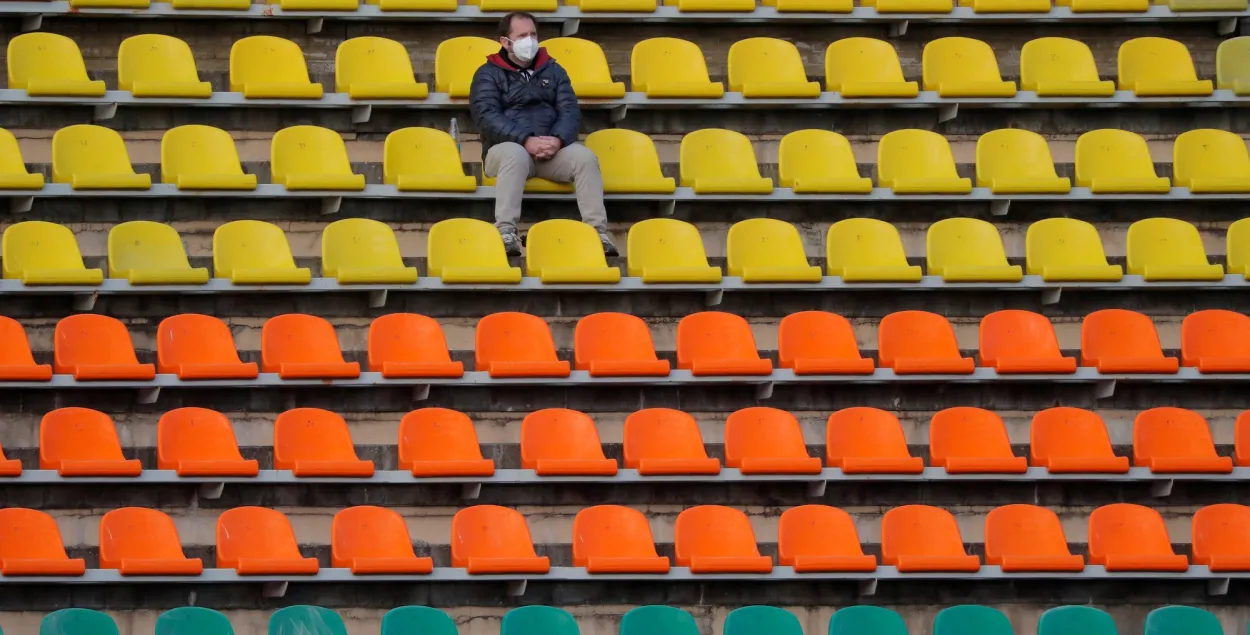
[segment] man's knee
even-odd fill
[[[522,145],[512,142],[504,142],[492,147],[489,151],[488,155],[495,155],[495,162],[497,166],[497,172],[502,172],[507,170],[524,168],[528,172],[531,159],[529,154]]]

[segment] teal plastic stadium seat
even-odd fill
[[[619,635],[699,635],[700,631],[693,617],[686,611],[669,606],[654,605],[634,608],[623,616],[619,629]]]
[[[894,611],[877,606],[859,605],[837,610],[831,618],[828,627],[828,635],[907,635],[906,625],[902,617]]]
[[[803,635],[802,627],[796,616],[788,611],[773,606],[749,606],[734,610],[726,618],[723,629],[723,635]]]
[[[304,605],[297,605],[280,609],[272,614],[269,621],[268,635],[347,635],[345,626],[341,618],[335,611],[318,606]]]
[[[580,635],[578,626],[572,615],[562,609],[545,606],[527,606],[510,610],[504,615],[499,635]]]
[[[1177,605],[1169,605],[1152,610],[1146,617],[1144,631],[1145,635],[1223,635],[1223,629],[1217,618],[1211,613],[1205,610],[1194,607]]]
[[[155,628],[155,635],[235,635],[231,624],[226,616],[219,612],[211,609],[199,607],[182,607],[167,611],[158,616]]]
[[[423,606],[403,606],[391,610],[384,614],[381,624],[380,635],[458,635],[457,627],[453,619],[441,610]]]
[[[77,608],[70,608],[56,611],[45,616],[40,625],[39,635],[119,635],[119,631],[113,619],[105,613],[93,610]]]
[[[1114,620],[1110,615],[1103,611],[1089,606],[1060,606],[1045,611],[1038,620],[1037,635],[1118,635]]]
[[[937,614],[934,620],[932,635],[1014,635],[1009,619],[1000,610],[980,605],[959,605],[945,608]]]

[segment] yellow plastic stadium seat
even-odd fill
[[[1067,218],[1052,218],[1031,223],[1026,233],[1026,267],[1028,275],[1040,275],[1045,282],[1092,281],[1118,281],[1122,279],[1123,271],[1121,266],[1108,264],[1100,237],[1095,227],[1088,222]]]
[[[98,285],[103,281],[104,273],[99,269],[86,269],[73,233],[69,228],[52,223],[40,221],[27,221],[13,224],[6,229],[0,239],[0,259],[3,263],[3,278],[16,279],[27,285]]]
[[[657,152],[651,139],[645,134],[631,130],[615,128],[599,130],[587,136],[583,144],[597,155],[604,184],[604,191],[611,193],[673,193],[677,186],[673,178],[663,176]]]
[[[592,41],[571,37],[558,37],[542,41],[542,45],[568,74],[575,94],[581,99],[618,99],[625,95],[625,84],[621,82],[613,82],[605,54],[600,46]]]
[[[355,218],[339,220],[327,226],[323,231],[321,249],[323,276],[336,279],[340,284],[410,284],[416,282],[418,275],[417,268],[404,265],[398,242],[393,231],[387,224],[372,219]]]
[[[783,137],[779,146],[779,180],[781,187],[788,187],[797,193],[869,194],[872,190],[871,179],[860,176],[850,144],[842,135],[828,130],[810,129],[791,132]]]
[[[544,283],[618,283],[621,276],[620,268],[608,266],[601,242],[596,229],[582,222],[566,219],[553,219],[540,222],[532,226],[526,238],[526,269],[529,276],[538,278]]]
[[[146,9],[150,7],[151,0],[70,0],[69,6],[71,10],[87,8],[109,8]]]
[[[323,95],[323,85],[310,81],[304,57],[298,45],[289,40],[271,36],[250,36],[237,41],[232,45],[229,59],[230,91],[241,92],[245,98],[282,99],[320,99]]]
[[[170,6],[174,9],[229,10],[247,10],[251,5],[251,0],[170,0]]]
[[[820,268],[808,264],[802,239],[794,226],[784,221],[765,218],[756,218],[737,222],[729,229],[727,243],[727,267],[729,276],[737,276],[747,283],[813,283],[822,281],[822,274]]]
[[[440,12],[453,12],[459,7],[458,0],[365,0],[365,4],[377,4],[382,12],[394,11],[417,11]]]
[[[1103,129],[1084,133],[1078,138],[1075,151],[1075,165],[1076,185],[1089,188],[1093,193],[1168,193],[1171,187],[1168,179],[1157,175],[1145,140],[1139,135],[1123,130]]]
[[[694,131],[682,138],[679,152],[680,182],[683,187],[691,187],[696,194],[719,194],[742,193],[769,194],[774,188],[772,180],[761,176],[750,141],[742,134],[734,131],[714,128]]]
[[[862,5],[875,8],[878,13],[950,13],[954,7],[953,0],[863,0]]]
[[[439,221],[430,230],[427,241],[427,264],[429,277],[438,277],[446,284],[515,284],[522,280],[521,268],[510,267],[499,231],[491,223],[465,217]]]
[[[879,186],[889,188],[899,194],[931,193],[964,194],[971,193],[972,180],[958,176],[952,152],[946,139],[937,133],[923,130],[909,129],[896,131],[886,134],[879,143],[877,157]]]
[[[32,32],[18,35],[8,42],[7,53],[8,87],[14,89],[25,89],[30,96],[67,96],[102,97],[106,90],[104,81],[94,81],[89,79],[79,47],[72,39],[61,35],[41,32]]]
[[[135,173],[131,164],[122,138],[116,131],[96,125],[80,124],[60,129],[54,134],[52,144],[52,159],[53,181],[57,183],[69,183],[74,190],[103,189],[148,189],[151,185],[151,175]]]
[[[170,284],[175,285],[206,284],[210,277],[208,268],[191,268],[181,237],[175,229],[165,224],[148,221],[130,221],[113,226],[108,235],[108,255],[109,277],[126,279],[133,285],[147,285]]]
[[[606,12],[618,12],[627,13],[631,12],[644,13],[654,12],[657,7],[657,0],[566,0],[566,5],[578,7],[583,13]]]
[[[271,176],[273,183],[283,185],[289,190],[344,190],[359,191],[365,188],[365,175],[353,174],[344,142],[337,132],[321,127],[304,125],[288,127],[277,132],[272,139],[271,150]]]
[[[281,228],[271,223],[252,220],[241,220],[227,223],[217,227],[213,237],[213,249],[214,277],[231,279],[233,284],[307,284],[312,280],[309,268],[297,268],[286,237]]]
[[[28,172],[17,141],[13,134],[7,130],[0,129],[0,190],[38,190],[44,187],[44,178],[42,174],[33,174]]]
[[[1198,80],[1191,56],[1184,44],[1174,40],[1156,37],[1140,37],[1125,42],[1120,46],[1117,60],[1119,88],[1123,90],[1133,90],[1137,96],[1210,96],[1213,91],[1213,82],[1209,80]]]
[[[851,218],[831,224],[826,237],[826,263],[828,275],[841,277],[844,282],[919,282],[922,278],[922,268],[908,264],[901,238],[896,228],[888,222],[867,218]]]
[[[987,187],[996,194],[1047,193],[1069,193],[1071,184],[1070,179],[1058,177],[1046,140],[1040,134],[1020,129],[1001,129],[986,133],[979,138],[976,147],[976,179],[978,187]]]
[[[1226,236],[1226,257],[1228,273],[1242,275],[1247,279],[1250,279],[1250,218],[1245,218],[1230,224]]]
[[[918,82],[905,81],[897,53],[891,44],[882,40],[860,37],[851,37],[830,43],[825,55],[826,85],[828,91],[839,93],[845,98],[910,98],[919,95]]]
[[[1175,138],[1173,154],[1173,180],[1178,187],[1188,187],[1193,193],[1250,192],[1250,154],[1247,150],[1246,141],[1235,133],[1211,129],[1200,129],[1186,132]]]
[[[752,12],[756,9],[755,0],[664,0],[665,6],[676,6],[680,12]]]
[[[722,281],[721,268],[709,266],[702,239],[698,230],[694,225],[679,220],[664,218],[652,218],[636,223],[630,228],[627,240],[628,275],[641,278],[644,283],[714,283]]]
[[[184,125],[169,130],[163,135],[161,143],[161,168],[162,182],[175,184],[179,190],[255,190],[257,183],[256,175],[243,173],[235,143],[229,134],[223,130],[203,125]]]
[[[1135,13],[1148,11],[1150,4],[1150,0],[1056,0],[1056,6],[1068,6],[1073,13]]]
[[[639,41],[631,51],[631,85],[633,91],[645,93],[647,97],[662,98],[721,98],[725,92],[723,84],[710,81],[704,56],[697,45],[688,41],[674,38],[660,37]]]
[[[336,92],[346,93],[353,99],[426,99],[429,91],[427,84],[416,82],[408,52],[400,42],[378,37],[358,37],[344,41],[337,49],[335,58]]]
[[[922,69],[924,90],[936,91],[940,97],[1013,97],[1016,93],[1016,84],[1002,80],[994,53],[989,44],[979,40],[961,37],[947,37],[932,41],[925,46],[922,55]]]
[[[1062,96],[1111,97],[1115,92],[1115,83],[1109,80],[1100,80],[1092,52],[1087,45],[1079,41],[1061,37],[1043,37],[1025,43],[1020,53],[1021,90],[1033,91],[1041,97]]]
[[[949,218],[937,222],[930,226],[926,236],[927,268],[930,275],[940,276],[947,282],[1017,282],[1022,280],[1022,267],[1008,264],[1002,241],[997,229],[986,221],[970,218]]]
[[[538,12],[551,12],[557,10],[557,0],[466,0],[469,5],[479,5],[482,12],[502,12],[515,11]]]
[[[524,192],[533,193],[573,193],[575,188],[573,183],[561,183],[537,177],[527,179],[525,183]],[[488,187],[494,187],[497,183],[497,178],[483,176],[482,181],[482,185]]]
[[[211,83],[200,81],[191,49],[184,41],[167,35],[145,34],[128,37],[120,45],[118,56],[118,85],[120,90],[129,91],[136,97],[207,98],[212,95]]]
[[[799,13],[849,13],[853,11],[854,5],[853,0],[762,0],[762,5],[773,7],[780,13],[794,12]]]
[[[785,40],[763,37],[757,37],[738,41],[731,45],[728,56],[728,70],[730,91],[741,92],[745,98],[819,98],[821,91],[819,83],[808,81],[798,49],[795,45]]]
[[[427,128],[411,127],[394,131],[387,136],[384,145],[384,183],[394,185],[400,191],[473,192],[477,189],[477,181],[473,176],[465,174],[458,148],[454,139],[445,131]]]
[[[1250,95],[1250,36],[1243,36],[1225,40],[1218,46],[1216,56],[1216,84],[1219,89],[1232,90],[1236,95],[1243,96]]]
[[[1212,11],[1232,11],[1245,12],[1250,5],[1246,0],[1156,0],[1156,4],[1164,4],[1175,12]]]
[[[959,6],[972,7],[975,13],[981,14],[996,13],[1049,13],[1051,9],[1051,0],[959,0]]]
[[[1142,276],[1147,281],[1185,280],[1190,281],[1218,281],[1223,279],[1224,271],[1223,266],[1210,264],[1197,228],[1188,222],[1169,218],[1151,218],[1136,221],[1128,228],[1126,249],[1128,273]]]
[[[471,82],[476,70],[485,63],[488,56],[498,52],[501,47],[498,41],[474,36],[463,36],[445,40],[437,46],[435,58],[435,88],[437,92],[448,93],[451,98],[462,98],[467,99],[470,95]]]
[[[359,7],[359,0],[267,0],[267,4],[277,5],[284,11],[356,11]]]

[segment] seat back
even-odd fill
[[[1040,314],[1022,310],[1008,309],[994,312],[982,318],[979,330],[979,354],[982,366],[995,367],[999,359],[1024,359],[1057,358],[1062,356],[1054,328],[1049,319]]]
[[[64,560],[68,558],[56,520],[46,512],[18,507],[0,508],[0,565],[6,560]]]
[[[1226,236],[1226,263],[1228,271],[1235,274],[1250,274],[1250,219],[1243,219],[1229,224]],[[6,277],[8,277],[6,268]]]
[[[803,631],[799,620],[793,613],[780,608],[769,606],[747,606],[733,610],[726,616],[723,628],[722,635],[751,635],[765,633],[772,635],[802,635]]]
[[[108,415],[92,409],[77,407],[65,407],[50,411],[40,421],[39,442],[40,469],[58,469],[63,461],[80,461],[91,460],[122,461],[124,458],[115,424]]]
[[[991,187],[995,179],[1058,179],[1052,156],[1046,141],[1040,134],[1022,129],[1000,129],[988,132],[979,137],[976,146],[976,182],[978,187]]]
[[[1107,262],[1101,239],[1095,226],[1087,222],[1069,218],[1050,218],[1031,223],[1026,233],[1026,272],[1031,275],[1042,275],[1047,267],[1106,266]]]
[[[1088,606],[1071,605],[1055,607],[1044,611],[1038,620],[1037,635],[1117,635],[1114,619],[1104,611]]]
[[[525,259],[527,276],[540,277],[544,269],[579,268],[603,269],[608,267],[602,244],[595,228],[583,222],[569,219],[550,219],[534,224],[527,235]]]
[[[910,455],[902,425],[894,414],[880,409],[869,407],[852,407],[839,410],[829,416],[826,426],[826,453],[828,467],[843,467],[846,458],[908,458]]]
[[[1215,615],[1205,610],[1194,607],[1175,605],[1169,605],[1152,610],[1146,617],[1144,628],[1144,632],[1154,635],[1219,635],[1224,632],[1223,627]]]
[[[501,47],[499,41],[475,36],[463,36],[445,40],[438,45],[435,55],[435,91],[445,93],[452,93],[452,97],[468,97],[472,78],[477,69],[486,62],[487,56],[497,53]]]
[[[0,174],[13,175],[29,174],[23,159],[18,142],[12,133],[8,130],[0,129]]]
[[[174,521],[166,514],[160,510],[138,507],[126,507],[107,512],[101,519],[99,529],[99,563],[101,568],[118,569],[123,560],[137,559],[170,560],[181,560],[185,557]]]
[[[273,317],[266,321],[262,329],[261,341],[262,353],[262,372],[277,373],[282,363],[344,362],[335,329],[326,319],[316,316],[292,313]]]
[[[427,267],[429,276],[436,277],[442,276],[444,267],[508,268],[509,263],[500,234],[494,226],[484,221],[467,218],[442,220],[431,227],[427,241]]]
[[[1007,266],[1007,260],[1002,240],[996,227],[987,221],[973,218],[947,218],[931,225],[926,235],[926,245],[928,274],[941,276],[947,267],[976,266]]]
[[[1195,564],[1211,566],[1215,557],[1243,557],[1250,556],[1250,508],[1244,505],[1227,503],[1204,506],[1193,515],[1191,529],[1191,539],[1192,557]]]
[[[33,354],[24,327],[18,321],[8,317],[0,316],[0,366],[30,366],[35,365]]]
[[[155,626],[155,635],[234,635],[234,630],[229,620],[224,614],[208,608],[192,606],[186,606],[165,611],[158,616]]]
[[[793,43],[781,39],[765,37],[754,37],[737,41],[730,46],[728,57],[728,82],[730,91],[741,92],[746,83],[791,83],[804,84],[808,81],[799,51]]]
[[[626,612],[622,618],[619,629],[619,635],[699,635],[700,631],[693,617],[687,611],[669,606],[652,605],[636,607]]]
[[[157,441],[158,469],[167,470],[176,469],[180,461],[243,461],[231,422],[226,416],[216,411],[197,407],[184,407],[166,412],[158,419]]]
[[[530,558],[537,557],[525,517],[513,509],[492,505],[477,505],[459,510],[453,517],[451,535],[451,553],[452,567],[466,568],[470,558]]]
[[[993,49],[984,41],[962,37],[946,37],[934,40],[925,45],[922,55],[922,64],[923,86],[925,91],[937,91],[940,84],[948,82],[965,83],[997,83],[1002,81]]]
[[[454,620],[446,613],[440,610],[425,606],[402,606],[387,611],[382,618],[379,635],[458,635],[458,631]]]
[[[1244,179],[1250,176],[1250,154],[1244,140],[1234,133],[1216,129],[1198,129],[1184,132],[1175,139],[1173,153],[1173,180],[1178,187],[1191,187],[1195,178],[1211,179]]]
[[[704,248],[703,240],[697,227],[690,223],[670,218],[652,218],[635,223],[629,230],[627,242],[628,276],[641,277],[646,268],[705,268],[709,266]]]
[[[794,368],[795,360],[803,358],[820,359],[860,359],[861,356],[853,328],[847,319],[839,315],[822,311],[804,311],[790,314],[783,318],[778,328],[778,347],[779,365],[784,368]]]
[[[899,311],[887,315],[878,325],[878,353],[882,367],[895,367],[896,360],[910,358],[941,358],[945,359],[960,358],[961,354],[953,327],[947,319],[939,314],[922,311]]]
[[[482,460],[483,456],[473,421],[466,415],[458,411],[442,408],[423,408],[407,413],[401,420],[399,430],[398,452],[399,468],[411,471],[414,461],[449,461]]]
[[[599,44],[589,40],[573,37],[557,37],[543,40],[542,45],[548,53],[567,72],[575,91],[578,84],[587,83],[613,83],[605,53]]]
[[[290,520],[281,512],[266,507],[246,506],[227,510],[219,516],[216,527],[216,563],[219,568],[237,568],[239,561],[245,559],[302,559]]]
[[[1026,91],[1037,91],[1039,85],[1072,82],[1096,82],[1100,80],[1092,51],[1086,44],[1077,40],[1059,37],[1044,37],[1028,41],[1022,47],[1020,55],[1020,88]]]
[[[783,137],[778,147],[778,174],[780,187],[793,187],[796,181],[832,179],[856,179],[860,177],[857,164],[849,142],[843,135],[831,131],[816,129],[806,129],[790,132]]]
[[[676,565],[690,567],[693,559],[699,557],[735,557],[760,555],[754,531],[746,514],[735,508],[717,505],[702,505],[686,509],[678,515],[674,529]]]
[[[393,313],[375,318],[370,324],[368,335],[368,359],[370,370],[377,372],[388,362],[450,362],[451,358],[444,332],[437,321],[429,317],[411,313]]]
[[[759,359],[759,353],[749,325],[744,318],[733,314],[715,311],[706,311],[688,315],[679,321],[677,331],[677,368],[692,369],[695,361],[712,360]]]
[[[68,608],[58,610],[48,614],[42,619],[40,624],[39,635],[118,635],[119,631],[115,622],[109,615],[100,611],[80,608]]]
[[[336,413],[316,408],[296,408],[281,413],[276,419],[274,425],[274,468],[281,470],[293,469],[295,462],[301,460],[336,461],[354,461],[358,459],[346,422]]]
[[[244,175],[234,140],[228,132],[218,128],[202,125],[184,125],[169,129],[161,138],[161,183],[178,183],[179,177],[185,175]]]
[[[1162,350],[1158,334],[1151,318],[1141,313],[1122,309],[1104,309],[1088,314],[1081,323],[1081,366],[1094,366],[1098,360],[1109,357],[1122,358],[1162,357]]]
[[[416,83],[410,57],[403,44],[396,41],[379,37],[368,36],[352,38],[344,41],[338,46],[335,56],[335,70],[336,92],[347,93],[353,84],[385,84],[389,83],[406,84]]]
[[[753,147],[745,135],[731,130],[715,128],[706,128],[687,133],[682,139],[679,152],[680,174],[680,184],[684,187],[693,187],[697,179],[761,179]],[[639,81],[635,75],[634,82]]]
[[[1013,631],[1009,620],[1006,615],[997,609],[980,605],[959,605],[946,608],[938,612],[934,619],[932,635],[966,635],[974,633],[978,635],[1012,635]]]
[[[309,83],[310,79],[302,51],[295,42],[283,38],[265,35],[246,37],[235,41],[230,50],[229,62],[230,90],[234,92],[242,92],[246,84],[275,83]]]
[[[1134,90],[1139,81],[1197,81],[1196,71],[1189,51],[1185,45],[1175,40],[1157,37],[1140,37],[1125,41],[1119,48],[1117,60],[1118,87],[1122,90]]]
[[[384,141],[383,179],[386,184],[396,185],[401,175],[464,177],[465,173],[459,149],[455,140],[446,132],[436,129],[420,127],[406,127],[389,133]],[[449,219],[440,222],[436,226],[443,223],[482,222],[471,219]]]
[[[844,84],[875,83],[900,83],[905,81],[898,55],[891,43],[882,40],[863,37],[851,37],[835,41],[828,46],[825,55],[825,66],[827,90],[840,93]]]
[[[894,611],[883,607],[868,605],[855,605],[838,609],[831,617],[828,626],[828,635],[907,635],[906,625],[901,615]]]
[[[1243,36],[1227,39],[1221,42],[1217,49],[1216,60],[1216,88],[1229,90],[1234,89],[1240,81],[1250,89],[1250,36]]]
[[[1127,503],[1114,503],[1097,508],[1090,514],[1088,531],[1089,563],[1097,565],[1105,565],[1109,554],[1130,555],[1173,554],[1172,547],[1165,523],[1158,511],[1148,507]]]
[[[296,267],[286,236],[280,227],[271,223],[253,220],[237,220],[220,225],[214,232],[212,249],[215,277],[230,278],[234,269],[291,269]]]
[[[1102,129],[1083,133],[1077,140],[1075,152],[1075,167],[1076,185],[1089,188],[1095,179],[1125,179],[1157,176],[1146,141],[1138,134],[1124,130]]]
[[[362,218],[336,220],[324,229],[321,243],[322,275],[326,277],[337,277],[341,268],[401,268],[405,267],[396,236],[389,225],[375,220]]]
[[[1030,464],[1036,467],[1046,466],[1051,457],[1108,457],[1114,454],[1106,426],[1101,416],[1092,411],[1073,407],[1052,407],[1035,414],[1030,425]]]
[[[340,134],[330,129],[308,125],[299,125],[285,128],[275,133],[271,143],[271,179],[273,183],[286,185],[288,175],[317,175],[321,174],[350,175],[352,171],[345,144]]]
[[[885,221],[869,218],[852,218],[833,223],[829,228],[826,239],[827,271],[829,276],[844,276],[848,267],[903,267],[908,265],[901,237],[896,227]]]
[[[21,221],[8,226],[3,233],[0,257],[3,267],[3,278],[8,279],[20,279],[26,270],[53,269],[71,269],[80,270],[85,268],[74,234],[69,228],[53,223],[42,221]]]
[[[706,458],[707,456],[700,430],[694,417],[683,411],[665,408],[647,408],[630,414],[625,420],[623,435],[623,455],[625,468],[637,469],[643,459],[673,459]]]
[[[943,509],[926,505],[906,505],[888,510],[882,519],[882,563],[889,565],[900,566],[900,557],[911,556],[966,556],[960,531],[953,514]]]
[[[587,415],[578,411],[560,408],[548,408],[531,413],[524,418],[521,428],[521,461],[523,469],[536,469],[540,460],[562,460],[605,459],[595,422]]]
[[[1141,412],[1135,417],[1133,427],[1133,442],[1134,464],[1141,467],[1150,467],[1152,456],[1200,458],[1213,458],[1218,457],[1208,423],[1203,416],[1192,410],[1174,407],[1156,407]]]
[[[1012,457],[1012,450],[1005,424],[998,414],[988,410],[974,407],[951,407],[938,412],[931,418],[929,430],[929,441],[932,464],[945,467],[948,457]]]
[[[57,323],[54,333],[54,368],[58,374],[72,374],[74,368],[81,364],[138,364],[137,359],[130,335],[125,326],[116,318],[91,314],[77,314],[62,319]]]
[[[268,635],[302,635],[306,634],[325,635],[347,635],[346,628],[340,616],[333,610],[317,606],[305,605],[296,605],[282,608],[274,612],[270,617],[268,629]]]
[[[862,556],[863,552],[854,522],[848,513],[840,509],[828,506],[811,504],[791,508],[783,512],[778,522],[778,563],[784,566],[794,566],[796,558],[808,556]]]
[[[124,142],[117,131],[93,124],[77,124],[57,130],[53,135],[52,148],[52,163],[53,181],[57,183],[73,183],[75,174],[130,174],[134,173]]]
[[[1209,309],[1191,313],[1182,321],[1181,336],[1182,364],[1186,366],[1196,367],[1203,358],[1250,358],[1250,316],[1237,312],[1220,309]]]
[[[191,82],[196,83],[200,81],[193,54],[188,44],[179,38],[161,34],[141,34],[126,38],[120,45],[117,58],[118,88],[123,91],[133,91],[135,83],[174,83]]]
[[[617,505],[599,505],[584,509],[575,516],[573,527],[573,566],[585,567],[591,558],[656,558],[657,554],[649,523],[645,515],[636,509]]]
[[[130,271],[136,269],[179,270],[191,268],[181,237],[173,227],[162,223],[147,221],[129,221],[114,226],[108,233],[108,250],[109,276],[113,278],[125,278]]]
[[[555,347],[550,330],[542,318],[530,314],[515,312],[501,312],[488,315],[479,320],[475,333],[475,368],[479,371],[487,370],[493,361],[557,361]]]
[[[157,343],[158,373],[175,375],[182,364],[241,364],[229,326],[219,318],[197,314],[179,314],[162,320],[158,328]]]
[[[1024,504],[1013,504],[995,508],[985,518],[985,561],[987,565],[1003,565],[1004,557],[1037,556],[1069,556],[1070,552],[1061,522],[1055,512],[1044,507]]]
[[[807,267],[808,263],[802,238],[794,225],[777,219],[757,218],[737,222],[730,228],[727,241],[728,269],[729,276],[743,276],[745,269],[752,267]]]
[[[575,619],[565,610],[553,607],[533,605],[516,608],[505,613],[500,628],[500,635],[579,635],[579,630]]]
[[[28,89],[32,80],[39,82],[72,81],[89,81],[81,51],[73,39],[62,35],[44,32],[30,32],[17,35],[10,40],[7,49],[8,87],[14,89]]]
[[[958,178],[953,155],[948,141],[936,132],[914,129],[892,131],[882,137],[878,145],[877,157],[878,182],[881,187],[894,188],[896,180],[925,179],[949,179]],[[926,83],[926,90],[931,90]]]
[[[646,134],[632,130],[614,128],[599,130],[587,135],[582,143],[597,156],[606,189],[613,190],[613,185],[664,179],[658,154],[653,141]],[[637,224],[631,227],[631,231],[636,228]]]
[[[685,40],[667,37],[658,37],[640,41],[633,48],[631,54],[631,91],[645,92],[649,83],[706,83],[710,82],[704,54],[695,43]]]
[[[1150,218],[1137,221],[1130,225],[1127,235],[1127,270],[1129,274],[1144,275],[1148,267],[1164,267],[1180,265],[1209,265],[1198,229],[1186,221],[1169,218]]]
[[[736,411],[728,416],[724,432],[725,464],[729,467],[740,468],[744,458],[755,457],[780,458],[805,458],[809,456],[801,428],[795,416],[783,410],[766,407],[748,407]]]
[[[355,558],[416,558],[407,526],[402,516],[393,510],[375,506],[361,505],[345,509],[335,514],[331,526],[332,567],[350,567]]]

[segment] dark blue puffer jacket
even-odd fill
[[[555,136],[566,146],[576,142],[580,126],[580,111],[569,77],[544,48],[540,48],[533,63],[533,74],[523,73],[507,59],[505,49],[488,57],[487,62],[478,68],[472,81],[470,95],[471,114],[482,138],[484,158],[491,146],[508,141],[523,144],[530,136]]]

